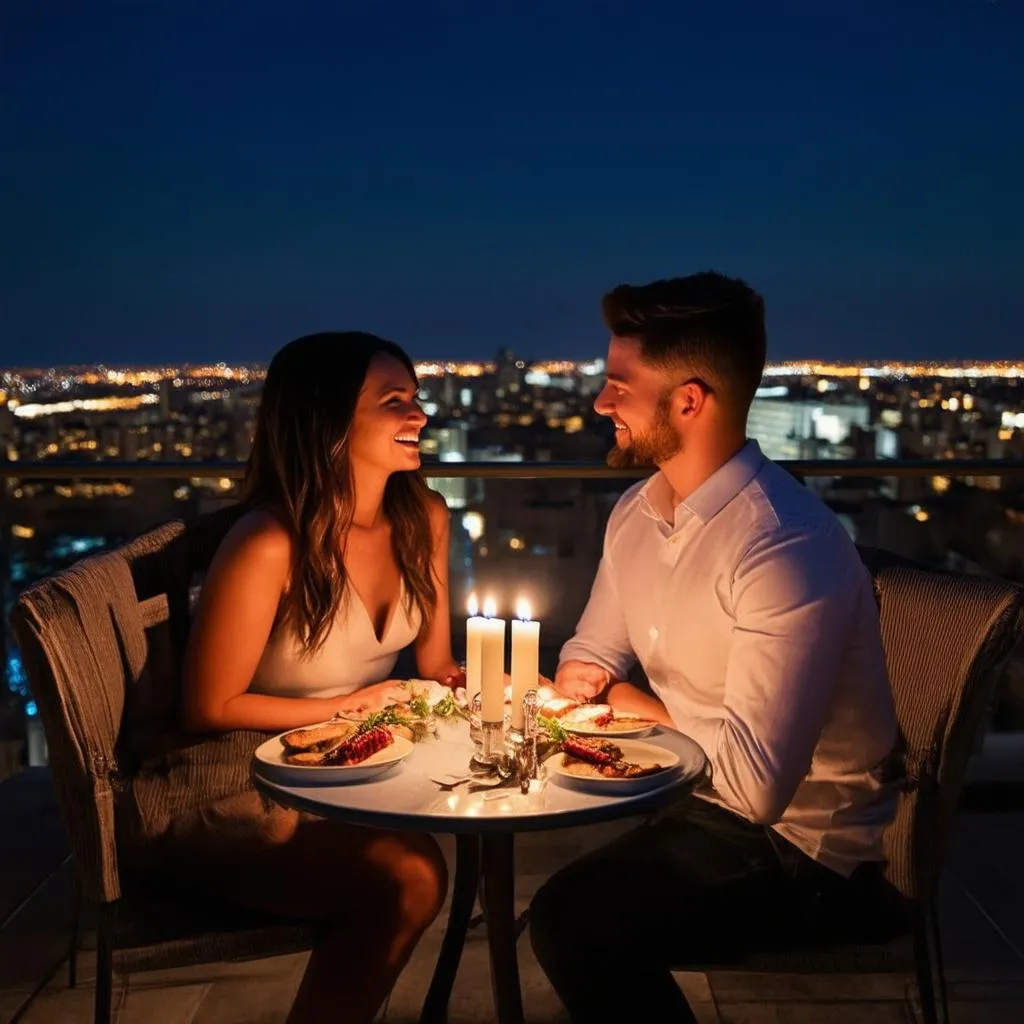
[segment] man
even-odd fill
[[[694,1021],[668,970],[693,964],[734,962],[744,951],[859,937],[892,923],[893,893],[882,877],[882,832],[894,814],[895,796],[882,771],[898,735],[870,577],[835,515],[746,438],[747,413],[762,376],[765,357],[764,302],[745,282],[708,272],[638,287],[622,285],[604,297],[603,315],[610,332],[606,383],[594,406],[616,425],[611,466],[654,465],[659,471],[624,494],[609,517],[600,567],[576,634],[563,648],[554,685],[563,695],[609,703],[679,729],[703,747],[710,766],[710,780],[677,807],[563,869],[540,890],[531,909],[531,936],[536,954],[574,1020]],[[654,694],[623,681],[637,659]]]

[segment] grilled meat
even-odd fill
[[[394,739],[390,729],[384,726],[377,726],[347,741],[327,754],[321,764],[330,766],[358,764],[393,743]]]
[[[662,770],[661,764],[641,765],[624,760],[622,749],[615,744],[605,740],[570,735],[563,741],[564,765],[568,768],[580,767],[582,770],[573,774],[597,774],[610,778],[636,778],[646,776]]]
[[[570,735],[563,741],[563,750],[568,755],[596,765],[603,765],[622,760],[623,755],[620,747],[606,740]]]

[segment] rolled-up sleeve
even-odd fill
[[[840,540],[826,533],[805,533],[792,529],[777,529],[757,538],[741,559],[734,574],[732,592],[735,626],[726,671],[721,713],[676,724],[701,745],[711,762],[713,787],[726,804],[756,823],[773,824],[782,816],[807,772],[835,692],[848,631],[849,616],[855,614],[857,589],[849,585],[849,569]]]
[[[615,537],[618,520],[614,510],[606,528],[603,553],[589,599],[573,636],[563,647],[558,662],[577,660],[596,663],[608,671],[614,680],[626,679],[636,659],[630,640],[622,603],[616,581],[616,570],[613,562]]]

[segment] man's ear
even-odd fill
[[[671,398],[671,407],[674,415],[683,418],[689,418],[700,413],[703,409],[707,398],[707,391],[698,381],[688,381],[676,386],[672,391]]]

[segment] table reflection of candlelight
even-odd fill
[[[484,616],[481,620],[481,650],[480,665],[481,715],[482,721],[492,723],[502,723],[504,716],[505,619],[496,618],[496,603],[493,598],[486,598],[483,607]]]
[[[531,607],[526,599],[518,599],[516,606],[516,617],[511,624],[511,675],[512,683],[511,706],[511,727],[522,732],[525,724],[523,702],[526,692],[538,687],[539,667],[539,622],[531,621]]]
[[[466,679],[467,699],[471,708],[474,695],[481,692],[481,675],[482,641],[486,619],[479,615],[478,601],[475,594],[471,594],[467,602],[468,619],[466,625]]]

